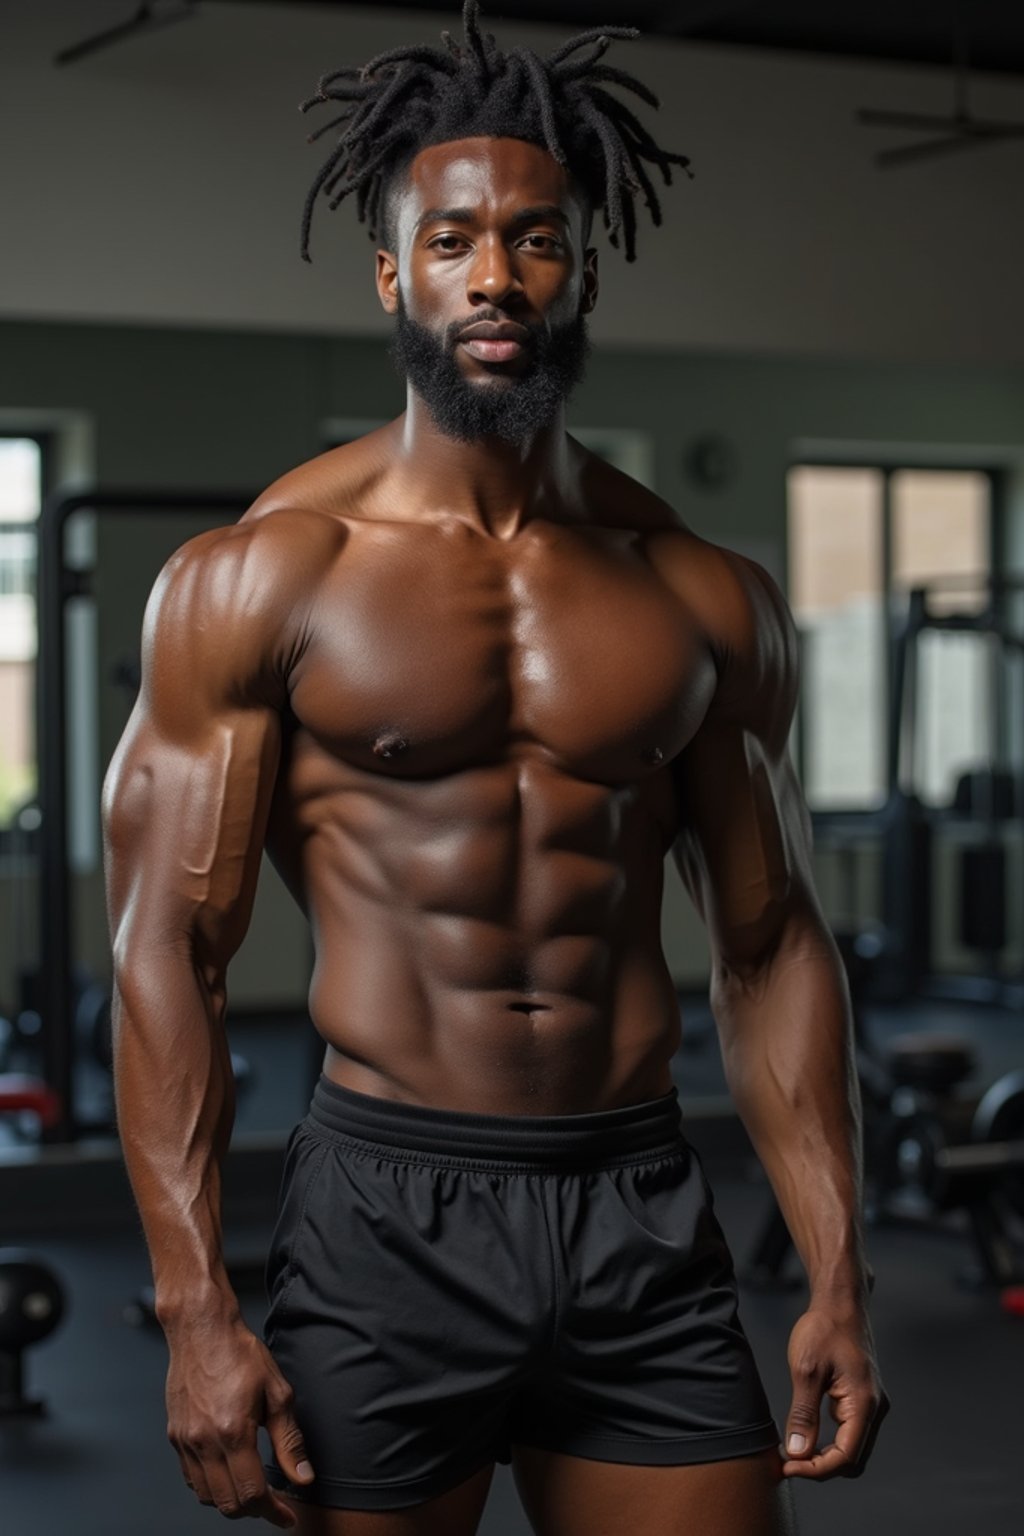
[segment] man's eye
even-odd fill
[[[453,250],[463,243],[462,238],[451,234],[439,236],[431,243],[431,247],[436,249]]]
[[[534,249],[542,249],[546,248],[557,249],[561,248],[561,242],[554,237],[546,234],[533,233],[525,237],[524,242],[536,242],[533,246]]]

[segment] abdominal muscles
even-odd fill
[[[679,1042],[679,1006],[659,943],[664,834],[651,809],[655,799],[644,782],[620,786],[577,780],[537,757],[521,757],[424,780],[392,779],[334,763],[330,786],[291,800],[296,822],[287,835],[302,844],[302,878],[317,956],[308,999],[312,1019],[328,1046],[324,1068],[334,1080],[359,1092],[486,1113],[572,1114],[655,1097],[672,1086],[668,1063]]]

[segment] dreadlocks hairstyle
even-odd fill
[[[644,162],[657,168],[666,186],[672,183],[672,165],[679,165],[692,177],[687,156],[662,150],[631,109],[605,87],[615,85],[632,92],[655,109],[660,104],[653,91],[629,73],[600,62],[613,40],[636,38],[638,29],[622,26],[597,27],[578,34],[543,59],[525,46],[502,51],[491,34],[481,32],[479,0],[464,0],[462,44],[443,31],[444,48],[416,45],[386,50],[363,66],[347,66],[322,76],[315,94],[300,105],[302,113],[323,103],[342,103],[342,110],[308,136],[311,143],[340,125],[338,140],[309,189],[302,216],[301,255],[308,262],[311,221],[316,200],[323,192],[332,210],[354,192],[358,217],[375,240],[387,219],[386,196],[389,182],[423,147],[472,136],[514,137],[541,145],[581,183],[594,210],[600,207],[611,244],[618,246],[621,234],[627,261],[635,260],[636,196],[641,193],[655,225],[662,223],[659,198]]]

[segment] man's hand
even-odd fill
[[[789,1340],[788,1357],[794,1391],[785,1431],[783,1475],[823,1480],[838,1476],[857,1477],[863,1471],[891,1402],[881,1383],[867,1313],[863,1308],[839,1307],[815,1301],[797,1322]],[[829,1395],[831,1416],[838,1426],[833,1442],[820,1449],[816,1449],[822,1397]],[[801,1448],[793,1444],[793,1436],[804,1437]]]
[[[267,1484],[257,1444],[257,1426],[265,1424],[278,1461],[290,1481],[299,1484],[309,1483],[315,1475],[307,1459],[301,1432],[292,1413],[293,1394],[266,1347],[240,1322],[210,1326],[182,1326],[169,1332],[170,1364],[167,1381],[168,1437],[177,1452],[185,1479],[202,1504],[213,1505],[227,1518],[262,1517],[277,1527],[290,1528],[297,1524],[293,1508]]]

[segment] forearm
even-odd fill
[[[116,969],[113,1007],[115,1088],[119,1129],[128,1173],[141,1216],[153,1267],[157,1316],[166,1329],[201,1314],[231,1321],[239,1310],[223,1264],[220,1207],[221,1163],[229,1142],[234,1115],[234,1084],[223,1021],[223,989],[212,989],[186,949],[140,945]]]
[[[791,920],[769,961],[743,976],[720,965],[713,980],[712,1005],[722,1041],[724,1069],[734,1102],[770,1180],[815,1295],[863,1303],[869,1287],[862,1226],[862,1151],[861,1110],[848,991],[839,951],[819,919]]]

